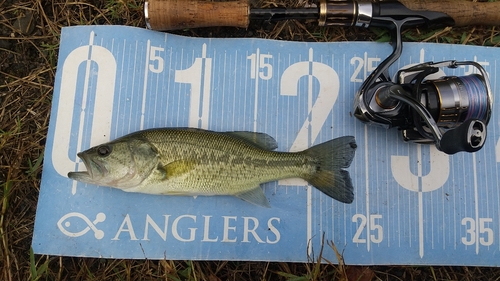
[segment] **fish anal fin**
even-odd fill
[[[257,185],[257,187],[248,191],[235,195],[237,197],[250,203],[260,206],[268,208],[270,208],[270,204],[265,196],[263,191],[261,187]]]
[[[195,161],[185,160],[178,160],[167,164],[163,166],[164,174],[164,178],[167,179],[174,177],[177,177],[189,172],[194,169],[197,164]]]

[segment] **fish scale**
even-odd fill
[[[176,131],[180,134],[170,140],[154,134],[146,137],[158,150],[160,154],[160,161],[164,164],[183,159],[188,159],[197,162],[197,167],[187,176],[185,181],[179,182],[181,189],[196,186],[205,189],[209,193],[220,184],[230,182],[237,192],[237,186],[241,186],[242,190],[248,185],[253,186],[258,183],[312,173],[315,167],[312,159],[300,153],[288,153],[268,151],[261,149],[234,138],[228,137],[223,138],[209,133],[188,133],[181,131]],[[171,153],[169,147],[172,143],[176,143],[176,147],[186,147],[179,153]],[[181,142],[182,138],[192,140],[191,142]],[[195,177],[190,180],[190,176]],[[197,176],[200,180],[195,180]]]
[[[180,160],[187,160],[196,162],[198,166],[178,180],[174,180],[171,188],[179,191],[189,189],[199,189],[208,194],[225,194],[223,186],[231,182],[234,193],[243,192],[250,186],[254,187],[260,183],[312,173],[316,167],[312,159],[301,153],[292,153],[276,152],[263,150],[238,139],[207,133],[200,134],[195,132],[176,131],[174,137],[165,138],[155,132],[145,136],[158,151],[160,155],[160,161],[165,164]],[[171,147],[183,148],[173,152]],[[199,142],[192,141],[200,138]]]

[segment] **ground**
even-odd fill
[[[213,261],[208,262],[176,261],[123,260],[63,257],[33,255],[30,248],[41,175],[44,147],[47,133],[61,28],[69,25],[116,24],[145,27],[142,9],[143,2],[137,0],[53,1],[31,0],[0,0],[0,207],[0,280],[214,280],[443,280],[499,280],[500,272],[497,268],[391,266],[357,267],[342,264],[341,254],[335,265],[327,263],[321,264],[314,260],[307,264],[285,263]],[[384,30],[337,27],[333,28],[319,28],[312,22],[287,21],[279,23],[253,22],[248,29],[222,27],[180,30],[174,33],[190,36],[217,37],[255,37],[282,40],[309,41],[343,41],[366,40],[389,41],[389,34]],[[470,26],[461,28],[413,29],[404,32],[405,41],[426,41],[444,43],[499,46],[500,38],[497,26]],[[262,7],[283,6],[288,7],[300,4],[298,0],[252,1],[255,6]]]

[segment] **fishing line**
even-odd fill
[[[468,96],[469,102],[469,106],[466,118],[466,120],[471,119],[477,119],[481,120],[486,119],[488,107],[488,102],[486,92],[487,91],[483,80],[479,76],[475,74],[476,75],[463,76],[457,78],[462,81]]]

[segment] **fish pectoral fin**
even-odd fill
[[[233,132],[225,132],[224,134],[243,140],[257,147],[262,149],[271,151],[276,149],[278,146],[276,140],[267,134],[263,133],[252,132],[242,131],[237,131]]]
[[[177,177],[189,172],[194,169],[197,164],[195,161],[187,160],[178,160],[167,164],[166,165],[162,167],[164,174],[164,178],[167,179],[174,177]]]
[[[249,191],[235,195],[237,197],[241,199],[251,203],[257,205],[268,208],[270,208],[270,205],[268,201],[263,192],[262,188],[258,185],[257,187]]]

